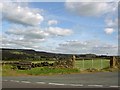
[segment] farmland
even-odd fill
[[[83,60],[85,61],[81,60],[76,60],[75,64],[75,68],[82,69],[95,68],[99,69],[109,67],[109,60],[107,59],[94,59],[93,62],[93,67],[92,64],[92,60]],[[34,63],[39,63],[44,61],[31,61]],[[54,63],[56,61],[47,61],[50,63]],[[101,62],[101,60],[102,60],[102,61]]]
[[[67,74],[78,73],[82,73],[81,70],[86,69],[84,70],[92,68],[99,69],[100,71],[101,67],[101,61],[99,60],[94,60],[93,63],[93,68],[91,64],[92,60],[85,60],[84,63],[84,68],[83,65],[83,61],[81,60],[77,60],[75,63],[75,68],[57,68],[43,67],[32,68],[31,70],[13,70],[11,65],[3,65],[2,68],[2,75],[5,76],[17,76],[26,75],[24,76],[29,75],[47,75],[62,74]],[[106,68],[109,67],[109,60],[103,60],[102,63],[102,68]],[[33,61],[33,63],[39,63],[43,61],[41,61]],[[54,61],[47,61],[50,63],[56,62]]]
[[[46,75],[63,74],[81,73],[86,72],[93,72],[109,71],[113,71],[110,68],[110,57],[112,56],[98,56],[94,54],[76,55],[75,56],[75,63],[72,62],[73,60],[72,54],[60,54],[44,52],[38,52],[33,50],[15,49],[3,49],[2,51],[3,55],[2,60],[3,65],[2,66],[2,75],[5,76],[15,76],[32,75]],[[27,70],[13,69],[13,67],[10,63],[12,62],[17,62],[20,61],[30,62],[32,63],[34,67],[30,68],[30,70]],[[40,64],[44,62],[46,62],[50,64],[50,67],[49,65],[41,66]],[[4,63],[8,63],[10,64],[6,64]]]
[[[19,76],[34,75],[47,75],[62,74],[66,74],[75,73],[79,73],[79,69],[74,68],[76,69],[68,68],[56,68],[42,67],[33,68],[30,70],[15,70],[11,69],[11,65],[6,65],[4,66],[3,67],[2,72],[2,76]]]
[[[81,60],[76,61],[76,66],[75,64],[76,68],[83,69],[94,68],[99,69],[109,67],[109,60],[105,59],[98,59],[94,60],[93,61],[91,60],[83,60],[85,61]],[[101,60],[102,60],[102,61],[101,62]]]

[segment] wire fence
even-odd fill
[[[77,60],[75,64],[75,67],[81,69],[87,69],[92,68],[97,69],[101,69],[109,67],[109,61],[111,60],[103,59],[96,60],[94,59],[88,60],[82,59],[84,60]]]

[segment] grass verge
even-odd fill
[[[10,68],[12,68],[11,65],[4,65],[2,69],[2,76],[19,76],[34,75],[49,75],[60,74],[64,74],[79,73],[80,71],[81,70],[74,68],[57,68],[43,67],[32,68],[31,70],[14,70]]]
[[[78,69],[64,68],[56,68],[42,67],[37,67],[39,68],[34,68],[30,70],[17,70],[18,73],[25,73],[29,75],[46,75],[59,74],[68,74],[73,73],[77,73],[80,71]]]

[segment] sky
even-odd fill
[[[2,29],[0,32],[1,36],[0,37],[0,41],[2,41],[2,43],[1,47],[3,48],[24,49],[32,49],[37,51],[41,51],[57,53],[72,54],[91,54],[89,53],[100,55],[117,55],[118,53],[118,21],[117,14],[118,6],[118,2],[114,1],[110,2],[93,2],[93,0],[89,0],[89,2],[70,2],[67,0],[63,2],[19,2],[11,2],[1,2],[0,5],[0,14],[2,23],[0,23],[0,27],[2,27]]]

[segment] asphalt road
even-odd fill
[[[25,76],[8,77],[3,77],[2,80],[2,87],[5,88],[116,88],[120,87],[118,84],[118,73],[116,72],[101,72],[97,73],[81,74],[71,74],[63,75],[47,76],[29,76],[25,77]]]

